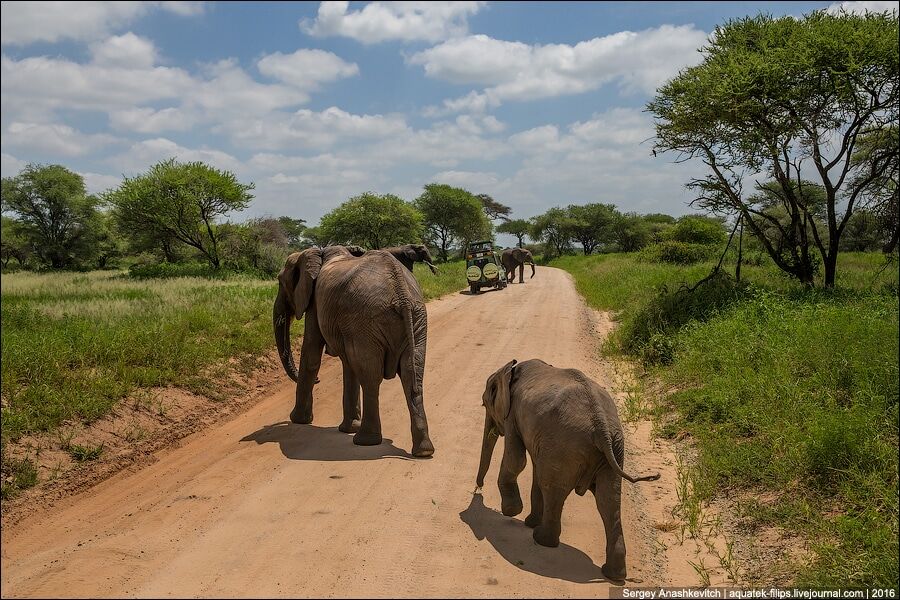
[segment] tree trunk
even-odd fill
[[[826,289],[833,289],[835,285],[837,254],[837,249],[833,248],[823,259],[824,269],[825,273],[824,278],[824,285]]]

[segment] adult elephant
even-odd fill
[[[501,261],[507,274],[509,283],[514,283],[515,275],[515,270],[518,266],[519,272],[519,283],[524,283],[524,264],[530,264],[532,272],[531,279],[535,274],[535,267],[532,254],[529,250],[522,248],[508,248],[503,251],[501,257]]]
[[[323,248],[312,248],[290,255],[278,276],[279,290],[273,306],[273,322],[276,345],[285,371],[297,384],[295,406],[290,416],[292,422],[305,424],[313,421],[312,392],[324,350],[341,359],[343,370],[343,419],[339,427],[342,432],[355,432],[354,443],[358,445],[378,445],[382,440],[379,406],[379,390],[382,380],[400,375],[410,415],[414,457],[431,456],[435,450],[429,436],[423,401],[423,380],[427,335],[427,316],[421,291],[414,277],[388,252],[376,250],[357,256],[343,245]],[[290,345],[290,327],[292,320],[305,315],[299,371],[295,365]],[[360,387],[363,395],[362,418],[360,422],[359,399]]]
[[[411,272],[413,272],[413,266],[415,262],[421,262],[427,265],[433,273],[437,272],[429,251],[425,245],[421,244],[407,244],[407,245],[385,248],[384,251],[388,252],[398,260]]]

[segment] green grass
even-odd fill
[[[662,435],[690,432],[699,456],[684,475],[693,482],[692,491],[680,502],[696,504],[726,493],[741,498],[741,515],[751,525],[776,525],[807,538],[814,555],[796,569],[796,583],[819,587],[858,586],[896,588],[898,580],[898,353],[900,349],[896,262],[878,276],[884,259],[881,255],[850,253],[840,257],[837,291],[804,290],[768,266],[745,267],[744,276],[751,283],[744,292],[716,305],[717,294],[700,293],[700,301],[714,308],[694,314],[695,305],[668,307],[655,292],[662,284],[673,290],[683,281],[694,282],[709,273],[712,263],[686,267],[638,262],[630,256],[565,257],[551,263],[573,272],[579,290],[593,307],[622,311],[623,331],[661,314],[668,320],[657,328],[655,343],[668,353],[667,360],[655,360],[649,372],[672,393],[649,400]],[[619,350],[643,357],[641,349],[625,345],[633,336],[618,336]],[[754,500],[765,491],[768,502]]]
[[[2,275],[2,315],[0,319],[2,342],[2,447],[24,435],[54,429],[67,419],[88,423],[105,415],[115,404],[135,389],[171,385],[206,394],[216,391],[210,368],[223,365],[228,357],[257,357],[273,347],[271,312],[277,286],[276,279],[217,272],[214,277],[173,277],[182,271],[161,270],[161,278],[129,277],[113,271],[41,274],[22,272]],[[435,276],[423,264],[415,267],[426,300],[465,288],[464,261],[441,264]],[[4,498],[16,490],[34,484],[36,477],[26,476],[29,462],[10,460],[3,451],[2,473],[14,479],[4,485]],[[79,460],[96,459],[87,450],[74,457]],[[294,325],[295,337],[302,333],[302,326]]]

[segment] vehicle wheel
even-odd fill
[[[479,286],[475,284],[471,284],[470,287],[470,291],[472,295],[477,295],[479,291]]]

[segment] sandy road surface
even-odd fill
[[[473,495],[483,423],[481,396],[486,376],[510,359],[541,358],[554,365],[580,368],[602,383],[609,384],[596,350],[599,342],[592,313],[584,306],[566,272],[540,267],[534,279],[480,295],[454,294],[428,304],[429,334],[424,400],[436,454],[431,460],[411,460],[409,420],[399,378],[383,383],[381,401],[384,443],[376,447],[358,447],[335,428],[340,420],[341,373],[339,360],[325,357],[316,392],[314,425],[292,425],[285,422],[293,402],[293,384],[288,380],[272,395],[228,421],[184,439],[177,447],[159,453],[157,462],[135,473],[121,473],[2,534],[2,596],[195,596],[310,597],[605,596],[610,583],[603,581],[604,543],[602,524],[591,496],[570,496],[564,511],[561,545],[554,550],[536,545],[521,520],[528,513],[529,466],[519,479],[527,509],[514,520],[501,515],[495,480],[502,449],[498,444],[483,496]],[[662,459],[627,430],[628,471],[664,470],[663,481],[624,486],[624,517],[630,581],[659,585],[673,578],[662,553],[654,550],[653,521],[671,494]]]

